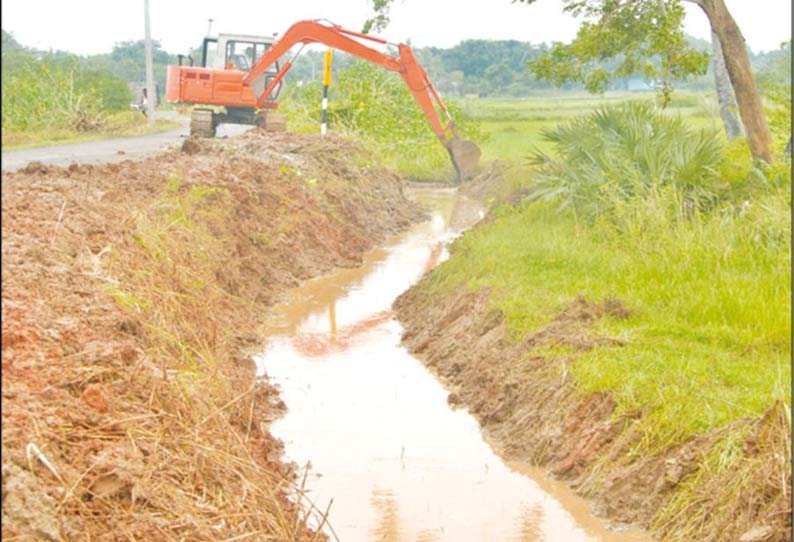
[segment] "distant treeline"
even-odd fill
[[[546,45],[514,40],[466,40],[451,48],[428,47],[415,49],[415,54],[441,92],[447,95],[460,97],[473,94],[481,96],[525,96],[554,89],[551,83],[536,78],[528,69],[528,63],[550,48]],[[323,53],[319,51],[310,51],[302,54],[295,63],[289,76],[292,81],[317,81],[322,77]],[[754,69],[759,72],[766,71],[785,53],[780,50],[757,54],[748,49]],[[707,74],[687,81],[681,81],[676,84],[677,88],[693,90],[707,90],[714,87],[713,75],[710,67]],[[637,77],[611,81],[610,90],[639,90],[650,89],[652,83]],[[335,71],[349,66],[353,58],[344,53],[337,53],[334,58]],[[690,44],[700,50],[711,50],[711,43],[690,36]],[[584,90],[581,85],[569,84],[564,86],[562,90]]]
[[[428,47],[415,49],[415,53],[435,84],[445,95],[460,96],[475,94],[481,96],[524,96],[554,89],[550,83],[537,79],[528,69],[527,64],[549,49],[547,45],[515,40],[472,40],[463,41],[451,48]],[[42,58],[65,59],[78,63],[85,70],[98,70],[116,77],[134,85],[141,85],[145,79],[144,44],[143,40],[116,43],[110,53],[85,56],[79,56],[59,51],[40,51],[24,48],[28,52]],[[323,51],[306,51],[296,60],[286,80],[291,83],[317,81],[322,77],[323,63]],[[154,76],[160,91],[164,91],[167,64],[177,63],[177,54],[164,51],[156,39],[153,43]],[[777,62],[783,53],[779,50],[757,54],[748,49],[754,69],[759,72],[766,71]],[[678,82],[677,87],[693,90],[704,90],[713,88],[713,77],[710,70],[707,74],[691,80]],[[612,81],[610,88],[614,90],[650,89],[651,82],[629,78]],[[338,51],[334,58],[334,72],[349,67],[354,58]],[[22,48],[7,31],[3,31],[3,49]],[[711,50],[710,42],[690,37],[690,44],[697,49]],[[198,48],[188,48],[177,53],[190,54],[198,61]],[[570,84],[563,87],[564,91],[582,89],[579,85]]]
[[[4,56],[13,51],[26,53],[33,57],[53,62],[72,62],[79,66],[81,70],[101,72],[135,85],[143,84],[145,80],[144,40],[119,42],[114,45],[110,53],[82,56],[62,51],[43,51],[27,47],[17,42],[13,35],[2,29],[2,47]],[[177,55],[164,51],[157,40],[153,40],[153,64],[155,81],[162,92],[164,91],[167,65],[177,63]]]

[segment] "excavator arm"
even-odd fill
[[[475,143],[459,139],[457,128],[442,98],[415,57],[411,48],[405,44],[397,44],[398,56],[394,57],[383,53],[359,41],[363,40],[381,44],[388,44],[386,40],[345,29],[335,25],[326,25],[316,21],[306,20],[296,23],[256,61],[243,80],[243,85],[251,87],[257,102],[257,107],[265,107],[268,97],[292,66],[292,61],[284,63],[278,73],[267,83],[266,71],[296,44],[319,43],[352,54],[400,74],[440,141],[448,151],[459,178],[464,179],[472,175],[482,153]],[[442,111],[445,117],[445,123],[440,119],[436,106]]]

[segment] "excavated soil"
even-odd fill
[[[341,139],[253,131],[225,141],[186,141],[182,149],[137,162],[63,168],[32,164],[20,172],[2,174],[2,538],[21,541],[238,540],[321,540],[306,527],[306,509],[289,496],[305,499],[295,472],[281,462],[281,444],[269,435],[269,423],[284,409],[272,385],[259,379],[245,349],[261,343],[266,311],[288,287],[337,267],[357,265],[367,249],[422,217],[421,211],[403,196],[401,179],[377,166],[365,151]]]
[[[632,456],[630,452],[642,436],[635,429],[637,418],[616,417],[614,400],[606,394],[584,395],[578,392],[568,369],[578,353],[602,343],[621,344],[617,339],[595,333],[594,326],[603,317],[624,318],[629,314],[618,299],[599,304],[579,296],[552,321],[520,341],[510,337],[502,314],[491,302],[497,292],[456,290],[441,294],[430,286],[432,273],[395,301],[396,316],[404,325],[403,343],[436,374],[450,391],[449,404],[469,410],[479,421],[488,440],[508,461],[544,466],[593,501],[597,511],[615,521],[635,524],[649,529],[663,541],[700,541],[783,542],[791,539],[790,471],[790,424],[784,404],[776,404],[761,418],[736,420],[732,425],[697,436],[678,446],[652,456]],[[727,431],[736,429],[746,435],[739,467],[712,472],[701,463],[706,456],[717,453]],[[468,193],[482,193],[493,181],[490,171]],[[550,347],[566,346],[571,355],[548,357]]]

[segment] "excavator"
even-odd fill
[[[286,74],[305,45],[317,43],[351,54],[398,73],[403,79],[442,145],[447,149],[459,180],[472,177],[482,152],[475,143],[460,138],[455,123],[439,93],[417,61],[410,46],[402,43],[394,44],[381,38],[349,30],[323,20],[304,20],[293,24],[280,39],[257,36],[220,34],[216,37],[205,37],[202,46],[200,66],[183,65],[183,57],[179,57],[179,65],[169,65],[167,69],[166,99],[171,102],[209,106],[221,106],[225,112],[207,108],[194,108],[191,118],[191,135],[202,137],[214,137],[217,126],[222,123],[251,124],[275,130],[283,127],[283,120],[272,113],[278,106],[277,100]],[[396,46],[397,57],[379,51],[364,42]],[[290,60],[282,64],[278,62],[290,49],[299,44],[300,48]],[[443,113],[446,122],[442,122],[436,107]]]

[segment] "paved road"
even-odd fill
[[[6,152],[2,152],[2,171],[16,171],[32,161],[62,166],[67,166],[72,163],[94,163],[117,162],[130,159],[137,160],[175,146],[179,146],[189,133],[189,120],[185,117],[174,117],[168,114],[173,112],[163,112],[162,117],[182,121],[183,125],[179,128],[163,132],[141,136],[59,145]],[[218,129],[218,137],[237,135],[247,130],[250,126],[234,125],[221,125]]]

